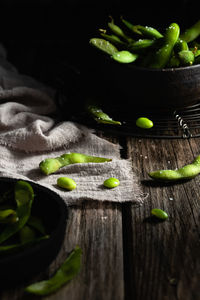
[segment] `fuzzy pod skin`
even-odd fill
[[[159,170],[148,173],[148,174],[152,179],[160,181],[172,182],[174,181],[191,179],[197,176],[200,172],[200,156],[197,156],[193,163],[191,164],[186,165],[176,170]]]
[[[147,26],[138,25],[134,25],[128,21],[122,18],[121,19],[122,21],[126,27],[134,33],[141,35],[145,36],[143,37],[151,38],[155,39],[163,37],[163,36],[157,29]]]
[[[112,55],[117,52],[118,52],[118,50],[113,44],[108,41],[104,39],[98,38],[91,38],[89,42],[92,46],[103,52],[109,54],[107,55]]]
[[[195,57],[193,52],[189,50],[183,50],[179,52],[178,55],[180,61],[180,65],[185,66],[189,66],[193,64],[194,62]]]
[[[101,108],[100,108],[95,105],[88,105],[87,104],[86,109],[91,117],[98,123],[106,124],[117,125],[121,125],[121,123],[120,121],[116,121],[114,120],[105,113],[103,112]]]
[[[174,47],[175,54],[176,53],[177,53],[184,50],[189,50],[189,48],[187,42],[179,38],[176,43]]]
[[[131,63],[135,61],[138,57],[138,54],[134,54],[126,50],[123,50],[115,53],[111,56],[113,60],[114,60],[120,63]]]
[[[161,69],[165,67],[167,64],[170,58],[174,47],[179,38],[180,30],[179,25],[175,23],[171,23],[169,27],[166,30],[165,34],[163,38],[163,42],[161,47],[152,55],[152,58],[148,66],[148,67],[153,68]]]
[[[49,175],[56,172],[57,171],[61,168],[71,164],[82,163],[100,163],[112,161],[112,159],[100,157],[92,156],[80,153],[66,153],[68,154],[64,154],[59,157],[53,158],[48,158],[40,162],[39,167],[43,174],[48,175]]]

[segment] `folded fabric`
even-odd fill
[[[138,179],[132,170],[131,161],[120,158],[120,146],[98,137],[93,130],[75,122],[67,121],[57,122],[55,116],[57,111],[54,99],[55,95],[55,91],[51,88],[44,85],[36,80],[25,75],[19,74],[17,70],[6,59],[5,50],[2,51],[0,46],[0,177],[11,177],[34,181],[53,190],[61,196],[68,205],[70,204],[74,205],[86,200],[107,201],[121,202],[126,201],[130,201],[137,204],[141,204],[144,199]],[[64,167],[54,174],[47,176],[43,175],[39,168],[39,163],[46,158],[59,156],[71,152],[76,152],[103,157],[112,158],[112,162],[100,163],[87,163],[71,165]],[[68,192],[56,186],[57,178],[61,176],[65,176],[73,178],[77,184],[77,189]],[[117,177],[121,184],[115,189],[106,189],[103,185],[103,181],[110,177]]]

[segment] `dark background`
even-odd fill
[[[128,20],[135,24],[147,25],[158,28],[165,28],[172,22],[178,23],[182,29],[195,23],[199,18],[198,7],[194,4],[198,1],[180,0],[159,1],[125,0],[70,0],[66,1],[52,0],[0,0],[0,42],[3,43],[7,51],[7,59],[16,66],[19,72],[30,75],[43,82],[58,88],[60,87],[57,78],[61,77],[67,87],[68,97],[79,89],[77,81],[81,72],[90,66],[91,58],[91,47],[88,42],[91,37],[98,36],[98,28],[106,28],[109,17],[111,14],[118,25],[119,16],[123,15]]]
[[[14,63],[22,72],[29,73],[38,76],[44,65],[49,64],[56,58],[64,58],[79,66],[90,58],[87,51],[89,38],[95,36],[99,27],[105,27],[108,20],[108,16],[112,15],[116,20],[121,14],[134,23],[143,23],[143,25],[160,26],[165,27],[171,22],[176,22],[181,25],[187,26],[194,23],[199,18],[198,11],[198,7],[195,7],[195,1],[182,0],[166,1],[156,1],[112,0],[104,0],[100,1],[80,0],[57,1],[53,0],[0,0],[0,41],[6,46],[8,53],[8,59]]]

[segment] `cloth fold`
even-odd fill
[[[6,60],[5,51],[1,51],[2,47],[0,47],[0,159],[0,177],[11,177],[34,181],[51,189],[58,193],[68,205],[74,205],[84,200],[109,201],[119,202],[130,201],[137,204],[142,204],[144,197],[138,180],[132,169],[131,161],[120,158],[120,146],[97,136],[93,130],[75,122],[67,121],[57,122],[53,116],[56,114],[56,107],[54,99],[55,95],[55,91],[50,87],[45,86],[36,80],[25,75],[19,74],[17,70]],[[70,165],[62,168],[57,173],[46,176],[41,173],[39,169],[39,163],[46,158],[59,156],[71,152],[76,152],[103,157],[112,158],[112,162],[102,163],[87,163]],[[73,178],[77,184],[77,188],[70,192],[64,191],[56,186],[57,178],[61,176],[65,176]],[[117,177],[121,183],[117,188],[109,190],[103,187],[103,181],[110,177]]]

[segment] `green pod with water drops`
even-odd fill
[[[89,42],[90,44],[91,45],[101,51],[110,55],[112,55],[117,52],[118,52],[118,50],[113,44],[108,41],[104,39],[98,38],[91,38]]]
[[[120,63],[131,63],[135,61],[138,57],[138,54],[134,54],[128,51],[124,50],[117,52],[112,55],[111,58],[116,61]]]
[[[151,56],[151,61],[148,66],[148,67],[152,68],[156,68],[161,69],[165,67],[167,65],[172,54],[173,49],[179,37],[180,31],[179,25],[175,23],[171,23],[169,27],[167,28],[163,38],[161,47],[156,50]]]

